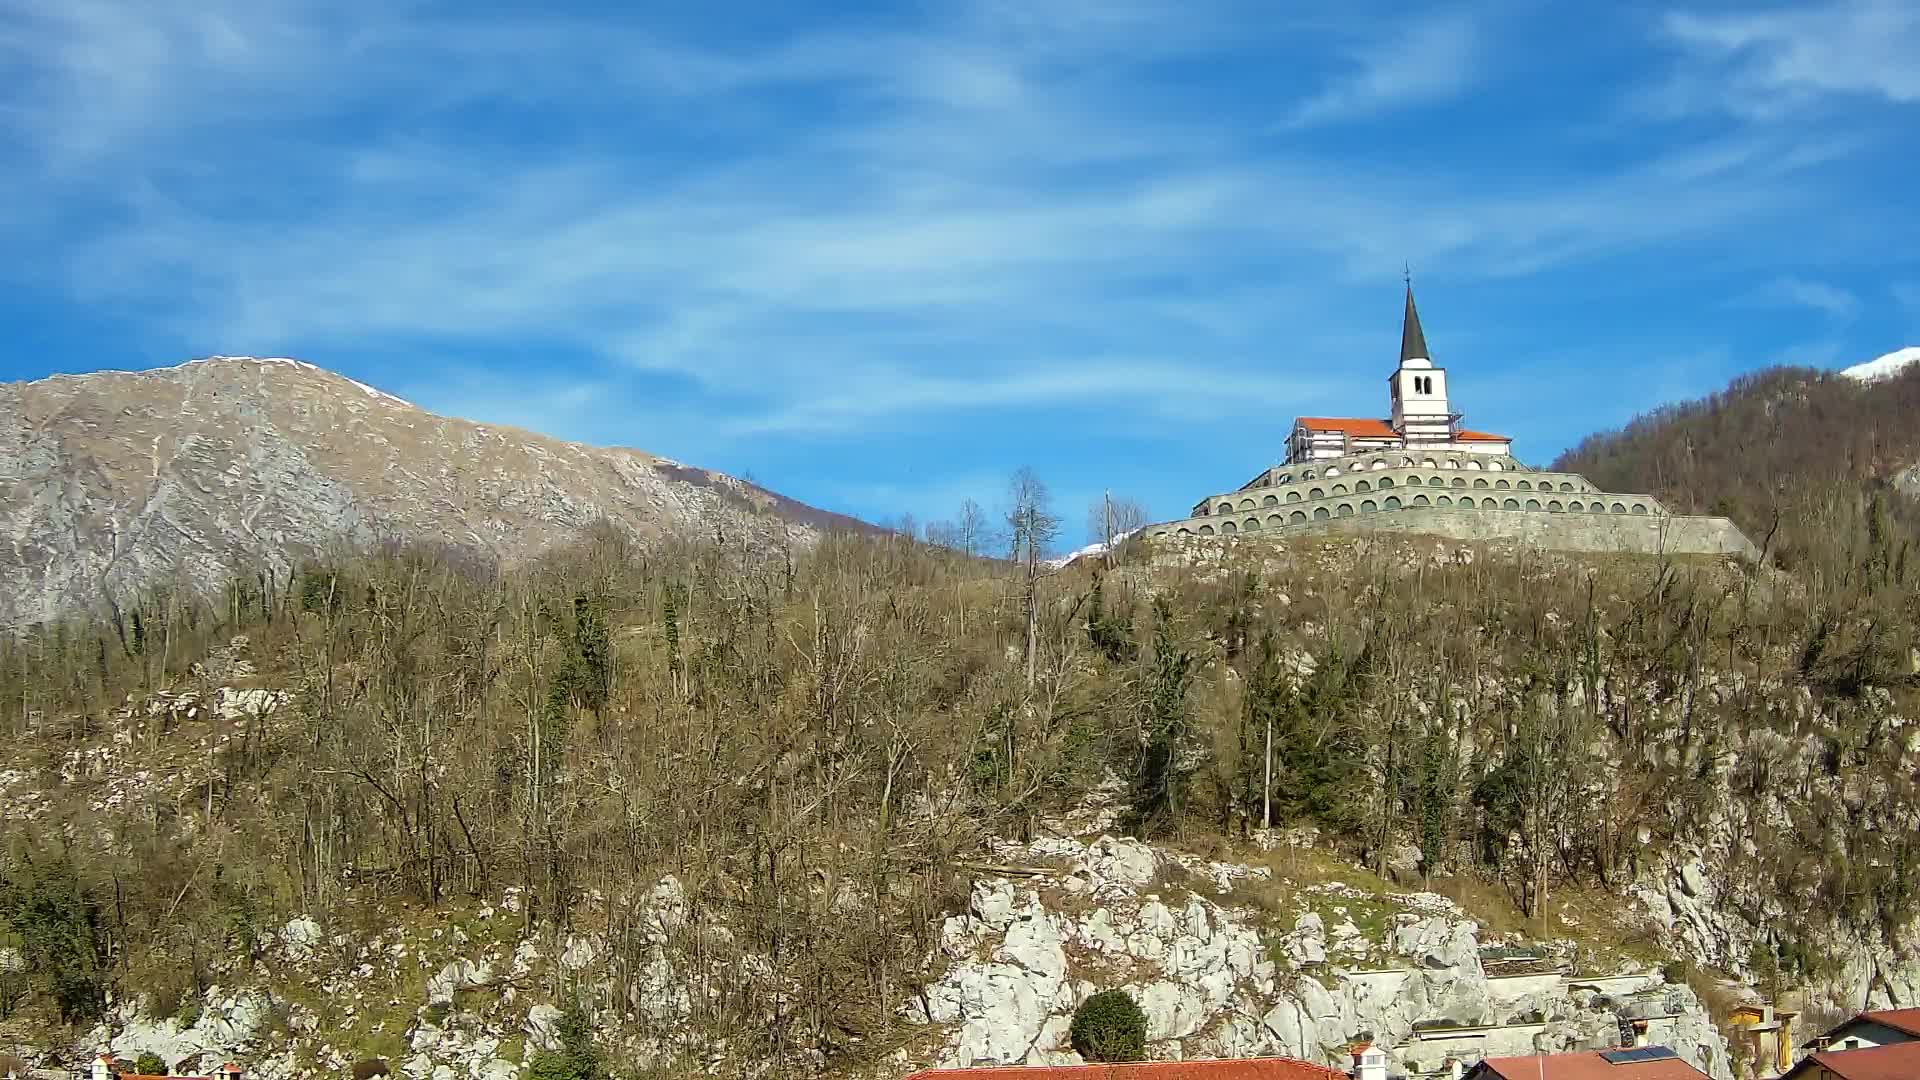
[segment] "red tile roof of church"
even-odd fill
[[[1360,438],[1394,438],[1399,436],[1388,421],[1372,418],[1300,417],[1296,419],[1296,426],[1303,426],[1314,432],[1332,432]],[[1453,437],[1456,441],[1469,442],[1512,442],[1509,436],[1462,429],[1454,432]]]
[[[1337,432],[1350,436],[1390,438],[1398,436],[1387,421],[1371,418],[1299,417],[1295,423],[1314,431]]]
[[[959,1069],[933,1069],[912,1074],[906,1080],[1348,1080],[1345,1072],[1295,1058],[1218,1059],[1055,1066],[994,1066]]]

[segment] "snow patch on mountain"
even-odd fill
[[[1044,561],[1046,565],[1054,569],[1062,568],[1083,557],[1097,557],[1107,553],[1108,545],[1104,542],[1097,541],[1065,555]],[[1114,536],[1113,547],[1117,549],[1138,530],[1131,530]]]
[[[1893,377],[1911,365],[1920,362],[1920,346],[1911,346],[1894,351],[1872,360],[1843,369],[1840,375],[1863,382],[1874,382]]]

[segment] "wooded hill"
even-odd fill
[[[1895,479],[1920,461],[1920,366],[1911,366],[1889,378],[1868,382],[1806,368],[1774,368],[1738,378],[1726,389],[1707,398],[1660,408],[1617,431],[1593,435],[1559,458],[1553,467],[1581,472],[1607,490],[1649,491],[1680,512],[1721,514],[1732,519],[1788,571],[1844,575],[1861,564],[1877,537],[1897,556],[1920,526],[1920,504],[1898,495]]]
[[[1726,833],[1767,839],[1726,853],[1740,916],[1772,931],[1765,949],[1727,962],[1755,978],[1817,975],[1846,935],[1889,938],[1920,910],[1917,767],[1895,720],[1913,712],[1917,585],[1903,514],[1870,493],[1903,451],[1853,414],[1830,467],[1781,449],[1867,395],[1803,373],[1771,373],[1580,447],[1569,462],[1614,489],[1653,489],[1682,508],[1725,510],[1764,537],[1777,507],[1784,574],[1712,562],[1572,558],[1405,540],[1242,546],[1226,557],[1136,547],[1114,570],[1085,562],[1037,582],[1031,623],[1023,563],[978,560],[900,537],[831,537],[813,550],[771,555],[716,543],[638,547],[610,532],[515,570],[445,549],[401,548],[302,571],[289,586],[237,581],[220,605],[155,594],[117,625],[47,625],[0,645],[1,797],[29,812],[4,814],[0,941],[24,961],[0,974],[0,1010],[77,1024],[98,1016],[108,995],[146,994],[156,1015],[192,1010],[208,985],[261,979],[262,934],[297,914],[364,931],[514,894],[533,933],[590,928],[608,941],[608,991],[553,976],[526,991],[584,1007],[613,1039],[649,1023],[628,1008],[633,987],[656,978],[643,902],[664,873],[684,883],[688,907],[667,974],[693,1003],[670,1042],[693,1058],[835,1070],[870,1060],[916,1037],[898,1010],[937,970],[939,919],[960,906],[986,837],[1028,833],[1114,775],[1125,781],[1127,827],[1194,847],[1230,843],[1260,822],[1316,824],[1337,849],[1377,867],[1411,844],[1423,879],[1494,886],[1526,917],[1542,917],[1564,889],[1621,891],[1672,851]],[[282,687],[292,698],[263,722],[145,707],[151,693],[224,685]],[[1853,486],[1807,494],[1746,482],[1795,463]],[[328,1015],[330,1037],[353,1044],[356,1018]],[[239,651],[260,670],[240,678],[221,668]]]

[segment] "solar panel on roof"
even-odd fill
[[[1620,1064],[1669,1059],[1677,1056],[1670,1048],[1663,1046],[1649,1046],[1635,1048],[1605,1051],[1601,1051],[1601,1057],[1612,1064]]]

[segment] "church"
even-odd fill
[[[1756,547],[1725,517],[1674,514],[1653,496],[1604,491],[1579,474],[1535,470],[1514,457],[1509,437],[1468,428],[1450,401],[1446,370],[1433,362],[1408,283],[1398,362],[1388,377],[1388,414],[1384,417],[1297,417],[1287,435],[1283,459],[1234,489],[1202,497],[1186,519],[1147,526],[1142,533],[1151,540],[1172,541],[1323,534],[1350,535],[1395,533],[1480,541],[1506,541],[1548,550],[1759,557]]]
[[[1297,417],[1287,443],[1286,464],[1339,458],[1374,450],[1439,449],[1478,454],[1503,455],[1510,452],[1511,440],[1505,436],[1465,429],[1461,424],[1464,415],[1451,410],[1445,369],[1432,364],[1409,281],[1406,294],[1399,364],[1389,377],[1390,410],[1387,418],[1351,418]]]

